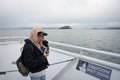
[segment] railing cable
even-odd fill
[[[70,59],[68,60],[62,61],[50,64],[51,65],[49,66],[54,65],[67,62],[74,60],[75,59]]]
[[[71,59],[58,62],[50,64],[49,63],[50,66],[58,64],[67,62],[72,61],[76,58],[72,59]],[[19,70],[11,70],[9,71],[4,71],[0,72],[0,75],[6,75],[4,74],[11,72],[15,72]],[[12,62],[12,64],[16,64],[16,62]]]

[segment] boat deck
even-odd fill
[[[50,55],[48,56],[48,60],[51,65],[46,70],[46,77],[47,79],[45,80],[101,80],[99,79],[104,80],[120,80],[120,75],[119,77],[120,71],[119,69],[115,69],[110,67],[99,64],[94,63],[92,62],[90,63],[86,61],[85,61],[90,67],[90,65],[99,67],[100,68],[106,70],[108,70],[108,73],[105,73],[105,75],[101,74],[99,75],[101,76],[95,76],[95,71],[91,71],[91,73],[94,72],[93,74],[87,73],[83,71],[78,70],[77,67],[78,65],[81,65],[79,64],[78,63],[82,60],[79,60],[83,58],[78,58],[74,56],[70,56],[63,53],[67,51],[64,51],[50,47]],[[8,43],[4,44],[0,44],[0,72],[6,72],[6,74],[0,74],[0,80],[30,80],[29,76],[27,77],[23,77],[17,70],[16,72],[17,68],[15,64],[12,63],[20,56],[20,48],[24,45],[22,44],[21,44],[17,42],[15,43],[10,44]],[[102,78],[106,78],[107,79],[102,79]],[[105,77],[106,74],[107,77]],[[71,52],[66,52],[69,53]],[[120,66],[119,64],[118,67]],[[81,66],[78,67],[79,68]]]

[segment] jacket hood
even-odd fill
[[[43,32],[43,29],[40,27],[34,27],[31,32],[30,34],[30,38],[29,36],[30,40],[31,40],[35,43],[38,43],[38,37],[37,36],[38,32]]]
[[[32,43],[31,40],[27,39],[25,39],[25,43],[31,44]]]

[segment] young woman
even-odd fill
[[[46,72],[46,68],[47,68],[49,64],[47,58],[47,57],[49,54],[49,49],[48,42],[49,41],[45,40],[45,36],[47,36],[47,33],[44,32],[42,28],[38,27],[34,27],[36,28],[33,28],[30,34],[30,35],[29,39],[26,39],[25,42],[23,49],[23,53],[22,54],[24,64],[28,69],[29,67],[29,75],[31,79],[32,80],[45,80]]]

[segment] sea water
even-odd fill
[[[48,36],[46,38],[51,41],[60,42],[73,45],[89,48],[101,50],[105,51],[112,52],[120,54],[120,29],[116,30],[108,29],[99,29],[101,30],[93,29],[82,30],[78,29],[79,30],[75,29],[45,29],[45,32],[49,33],[48,34]],[[15,36],[20,37],[24,36],[29,37],[30,31],[33,29],[0,29],[0,37],[11,37]]]

